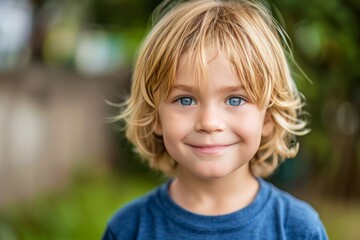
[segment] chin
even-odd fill
[[[194,174],[199,178],[204,179],[219,179],[227,176],[231,174],[233,172],[231,171],[219,168],[215,168],[217,169],[202,169],[202,171],[198,171]]]

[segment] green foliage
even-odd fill
[[[297,78],[297,84],[299,88],[305,95],[307,102],[305,109],[311,114],[310,128],[314,130],[307,136],[301,139],[301,150],[308,159],[304,159],[307,164],[310,160],[313,177],[308,181],[320,183],[327,194],[349,198],[360,198],[360,158],[356,151],[360,137],[360,68],[357,66],[360,60],[360,31],[357,27],[360,23],[360,6],[357,0],[350,0],[342,1],[338,0],[324,1],[320,0],[310,1],[275,0],[271,2],[282,15],[282,22],[293,44],[295,59],[304,71],[311,78],[312,84],[303,78]]]

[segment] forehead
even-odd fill
[[[208,48],[204,53],[203,58],[198,59],[193,55],[186,53],[182,54],[180,58],[173,85],[184,85],[191,86],[196,89],[206,87],[207,85],[226,86],[240,86],[241,82],[237,74],[233,65],[224,51],[215,50]]]

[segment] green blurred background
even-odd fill
[[[118,109],[105,103],[104,99],[118,103],[128,95],[133,59],[139,44],[151,26],[150,15],[160,0],[81,0],[77,1],[43,0],[1,0],[0,5],[0,240],[35,239],[99,239],[109,219],[116,209],[166,180],[161,174],[152,171],[133,153],[130,145],[119,130],[119,125],[107,123],[106,118],[117,113]],[[269,180],[278,186],[309,202],[318,210],[331,239],[360,239],[360,66],[360,0],[275,0],[270,2],[275,16],[287,31],[292,42],[295,59],[312,82],[299,75],[297,83],[307,100],[306,110],[310,113],[311,133],[299,139],[302,146],[298,156],[285,162]]]

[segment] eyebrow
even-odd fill
[[[220,91],[227,92],[243,91],[245,90],[243,86],[243,85],[239,84],[241,85],[235,86],[224,86],[219,89]],[[192,92],[196,90],[197,89],[193,86],[181,84],[175,84],[177,85],[173,85],[172,89],[176,89],[185,91],[190,92]]]
[[[175,84],[177,85],[173,85],[172,89],[176,89],[186,91],[194,91],[195,89],[193,86],[180,84]]]

